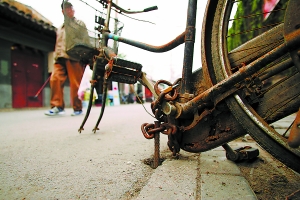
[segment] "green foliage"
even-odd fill
[[[263,0],[245,0],[237,3],[237,9],[235,14],[233,23],[228,32],[228,40],[227,38],[228,51],[230,51],[251,39],[274,26],[284,20],[284,11],[272,12],[269,17],[265,21],[263,18]],[[288,0],[280,0],[275,9],[274,10],[280,9],[282,8],[286,8]]]

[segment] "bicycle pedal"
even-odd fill
[[[116,79],[114,80],[118,82],[128,83],[127,80],[131,80],[132,82],[130,83],[136,83],[138,78],[141,76],[141,72],[142,66],[141,64],[126,60],[118,58],[114,58],[114,62],[112,74],[112,79]]]
[[[112,58],[113,60],[113,65],[112,70],[108,79],[109,80],[122,83],[132,84],[136,83],[138,79],[141,75],[142,71],[141,72],[142,66],[141,64],[115,57],[116,58]],[[105,63],[101,62],[98,62],[101,64],[97,65],[97,69],[99,70],[100,74],[104,74],[105,68]]]

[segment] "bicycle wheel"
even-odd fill
[[[295,171],[300,172],[300,148],[292,149],[287,144],[287,138],[272,127],[273,123],[295,112],[299,109],[300,83],[299,85],[300,76],[298,70],[293,66],[293,62],[289,58],[289,54],[285,54],[268,64],[261,66],[261,69],[252,76],[245,80],[242,88],[234,95],[226,99],[226,103],[233,114],[238,121],[251,136],[267,151],[277,159]],[[265,25],[267,20],[263,20],[262,11],[254,10],[256,1],[252,1],[242,0],[238,1],[230,0],[220,0],[216,1],[209,1],[206,10],[206,19],[204,20],[202,40],[202,51],[205,55],[202,57],[207,64],[203,66],[208,73],[214,85],[230,76],[242,66],[249,64],[278,46],[284,42],[282,17],[278,17],[277,22],[271,21],[271,25]],[[238,20],[244,19],[240,28],[236,28],[240,33],[233,32],[234,22],[232,19],[232,12],[236,13],[234,18]],[[250,8],[241,12],[240,6],[244,6],[243,9]],[[240,40],[231,38],[236,35]],[[236,16],[242,13],[246,16]],[[251,14],[251,10],[257,12]],[[261,27],[253,27],[256,24]],[[247,7],[247,3],[252,5]],[[279,11],[284,11],[284,8]]]

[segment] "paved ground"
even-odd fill
[[[100,107],[94,107],[86,124],[85,129],[80,135],[77,131],[84,116],[70,117],[71,109],[66,109],[67,113],[63,116],[49,117],[44,115],[44,110],[40,109],[11,111],[0,112],[0,180],[0,199],[118,199],[238,199],[257,199],[247,180],[243,177],[239,168],[236,164],[226,159],[224,150],[220,148],[200,154],[189,153],[181,151],[180,160],[171,159],[166,143],[168,138],[164,135],[161,136],[161,149],[162,155],[166,156],[166,160],[155,170],[144,164],[143,160],[152,156],[153,152],[153,140],[148,140],[143,137],[140,128],[142,123],[155,121],[152,117],[147,114],[142,106],[138,104],[127,105],[107,107],[99,131],[95,134],[91,132],[100,111]],[[150,110],[150,104],[146,104],[146,108]]]

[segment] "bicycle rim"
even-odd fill
[[[267,111],[261,111],[264,109],[257,104],[267,105],[270,101],[267,97],[270,99],[275,98],[276,88],[282,87],[283,83],[277,82],[267,88],[266,98],[261,98],[259,103],[250,103],[241,92],[225,100],[227,105],[235,117],[248,133],[267,151],[277,159],[295,171],[300,172],[300,152],[299,148],[295,149],[290,148],[287,144],[287,139],[272,127],[271,124],[283,118],[292,113],[299,104],[296,103],[296,99],[300,97],[297,92],[295,98],[291,100],[293,106],[288,107],[283,114],[278,114],[280,112],[280,108],[277,109],[277,114],[271,113],[266,116]],[[239,3],[247,0],[236,1],[230,0],[218,0],[218,2],[214,1],[209,2],[207,8],[202,41],[205,54],[205,63],[207,63],[207,70],[213,83],[215,84],[228,77],[234,72],[236,66],[233,66],[232,55],[229,52],[228,33],[230,22],[229,20],[234,3]],[[264,36],[265,31],[258,31],[258,35]],[[248,16],[257,16],[256,14],[252,14],[248,12]],[[278,62],[282,62],[282,60],[278,60],[271,66],[273,66]],[[298,71],[293,75],[299,76]],[[252,27],[252,30],[259,30],[257,29]],[[242,31],[247,33],[249,31],[247,30]],[[239,46],[234,48],[235,49],[241,48]],[[264,49],[262,51],[268,51],[268,49]],[[243,56],[247,58],[248,54]],[[254,55],[251,59],[255,59]],[[275,105],[280,107],[280,104]],[[278,26],[280,29],[280,22]],[[265,40],[263,37],[261,41]],[[270,48],[273,48],[271,44]]]

